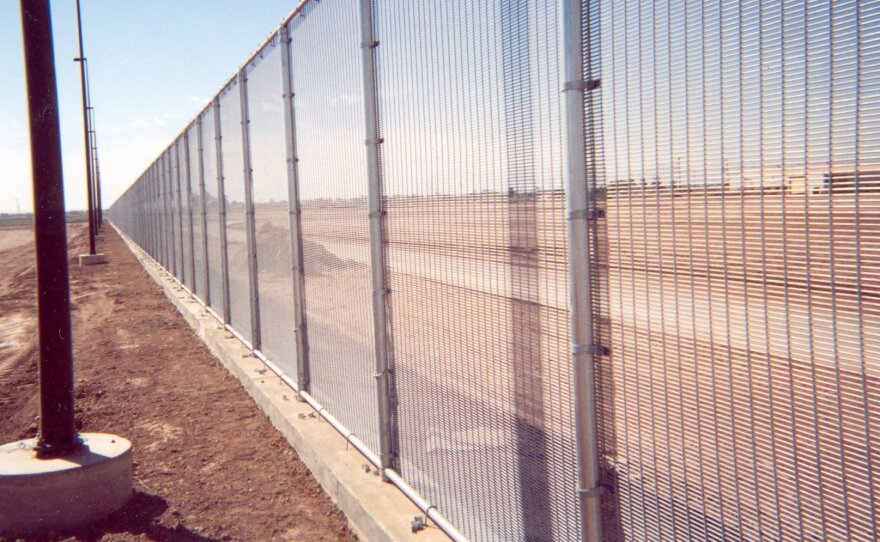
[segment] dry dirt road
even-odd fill
[[[99,248],[109,256],[110,264],[83,269],[71,264],[71,276],[74,322],[77,422],[83,431],[104,431],[124,435],[134,442],[135,494],[125,509],[100,525],[73,533],[53,533],[46,540],[201,541],[251,540],[356,541],[343,515],[336,509],[303,464],[235,380],[220,365],[162,295],[112,229],[108,226]],[[33,436],[37,411],[35,311],[33,252],[29,230],[0,231],[0,413],[0,443]],[[71,238],[71,261],[85,247],[84,228],[74,225]]]

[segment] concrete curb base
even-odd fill
[[[260,408],[291,445],[339,509],[346,515],[350,525],[360,538],[367,541],[417,541],[422,542],[449,541],[448,537],[433,524],[416,534],[410,530],[414,516],[425,516],[410,500],[391,484],[382,481],[363,456],[347,443],[345,439],[306,404],[297,400],[296,393],[276,375],[239,340],[226,330],[190,293],[123,234],[118,233],[149,275],[163,290],[165,294],[218,360],[238,379]]]
[[[121,508],[132,494],[132,465],[131,442],[122,437],[100,433],[82,433],[83,446],[70,454],[58,458],[37,459],[35,449],[37,439],[22,440],[0,446],[0,533],[11,537],[41,535],[53,531],[63,531],[90,524],[103,519]]]
[[[107,258],[104,254],[99,253],[97,254],[83,254],[78,257],[80,266],[88,266],[102,264],[109,262]]]

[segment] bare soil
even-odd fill
[[[75,258],[86,246],[83,227],[72,227],[70,251],[78,427],[83,431],[118,433],[132,440],[134,447],[135,494],[124,509],[100,525],[70,533],[50,533],[45,540],[86,541],[165,541],[266,540],[342,541],[356,540],[346,521],[290,447],[231,375],[220,365],[149,278],[115,232],[108,226],[98,248],[108,256],[110,264],[85,268],[75,266]],[[32,245],[8,241],[0,245],[0,443],[34,436],[36,429],[37,405],[35,312],[36,304]],[[17,235],[30,236],[29,230],[20,230]],[[2,237],[17,234],[3,230]]]

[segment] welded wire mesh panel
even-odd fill
[[[214,106],[206,109],[201,117],[202,129],[202,162],[204,182],[206,222],[208,279],[209,301],[209,306],[222,316],[223,310],[223,268],[220,230],[221,226],[220,207],[216,144],[216,134]]]
[[[158,187],[155,167],[154,163],[149,169],[150,197],[150,211],[151,233],[151,243],[152,251],[151,256],[158,261],[161,253],[160,247],[159,230],[159,216],[158,193]]]
[[[399,403],[401,469],[406,478],[473,540],[578,540],[567,301],[565,200],[562,185],[560,74],[557,1],[465,2],[382,0],[379,4],[379,47],[383,166],[396,378]]]
[[[204,181],[202,177],[200,154],[201,150],[198,123],[193,123],[187,130],[187,134],[189,149],[189,165],[191,192],[190,205],[192,218],[193,254],[194,271],[193,284],[193,291],[203,302],[206,298],[205,293],[206,289],[205,272],[206,258],[204,247],[204,235],[202,193],[202,185]]]
[[[880,343],[880,230],[875,226],[880,206],[880,54],[880,9],[877,2],[644,1],[623,2],[601,1],[602,153],[607,211],[611,357],[603,360],[602,398],[614,415],[601,417],[601,434],[619,526],[607,530],[631,540],[877,540]]]
[[[192,258],[191,237],[192,233],[190,217],[190,198],[189,194],[191,190],[189,176],[187,170],[186,138],[182,135],[175,145],[177,155],[179,186],[180,218],[181,226],[181,260],[182,270],[179,275],[184,284],[189,288],[193,288]]]
[[[291,44],[301,196],[306,308],[308,321],[312,391],[322,404],[368,444],[373,451],[378,450],[378,432],[372,316],[367,195],[367,181],[358,2],[351,0],[332,0],[310,3],[290,23]]]
[[[159,162],[161,189],[162,221],[162,228],[161,232],[163,239],[163,266],[170,274],[173,270],[174,261],[173,226],[173,220],[171,188],[171,176],[167,148],[160,157]]]
[[[242,137],[240,86],[236,77],[221,93],[219,100],[223,173],[226,208],[226,232],[229,290],[231,309],[231,325],[247,339],[251,340],[250,303],[250,295],[247,241],[243,144]]]
[[[246,68],[251,156],[252,167],[258,278],[259,282],[262,350],[291,374],[296,374],[296,358],[294,338],[293,285],[291,262],[291,247],[289,215],[285,128],[283,108],[280,47],[284,46],[276,35],[262,50]]]
[[[180,232],[181,231],[179,186],[179,170],[176,145],[172,144],[166,151],[166,161],[168,189],[168,204],[170,232],[170,243],[172,254],[169,270],[179,279],[181,275],[182,265],[182,252]]]

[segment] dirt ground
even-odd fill
[[[71,237],[71,277],[74,324],[77,420],[80,430],[110,432],[128,437],[134,444],[135,494],[123,510],[96,527],[71,533],[52,533],[46,540],[85,541],[123,540],[188,541],[266,540],[341,541],[357,540],[347,523],[294,452],[238,384],[215,359],[175,311],[109,225],[98,248],[109,257],[110,264],[80,269],[73,261],[86,245],[84,228],[75,225]],[[0,282],[0,443],[35,435],[37,408],[34,272],[32,245],[7,238],[31,239],[29,230],[0,231]]]

